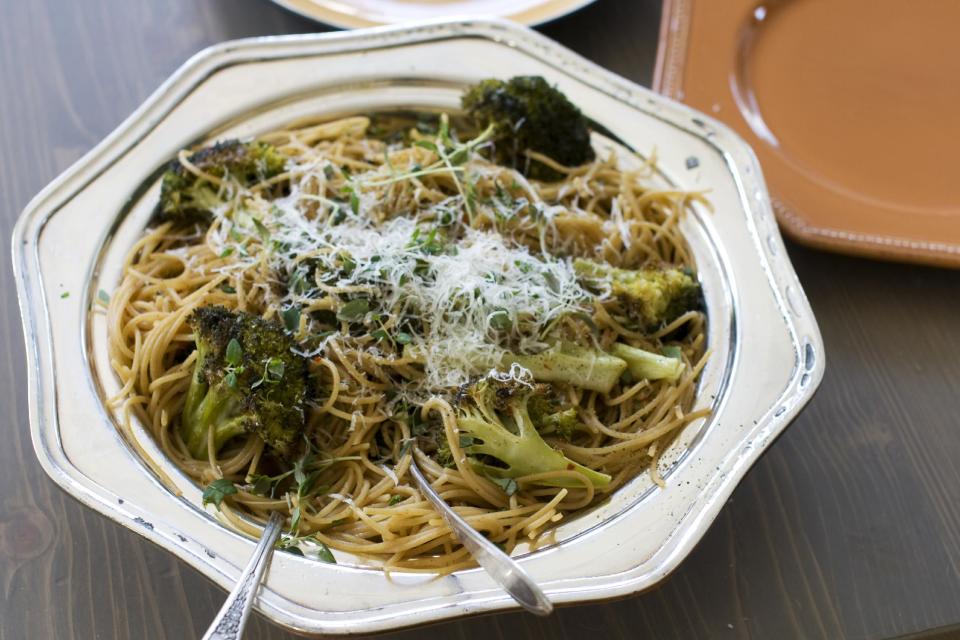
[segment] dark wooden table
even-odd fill
[[[827,376],[813,402],[747,476],[702,542],[674,575],[652,592],[618,602],[562,609],[546,621],[518,614],[482,617],[382,637],[492,638],[888,638],[931,631],[930,638],[957,634],[960,616],[960,272],[872,262],[821,253],[790,245],[790,253],[820,322],[828,354]],[[319,27],[262,0],[2,0],[0,14],[0,237],[8,238],[14,221],[31,196],[108,133],[193,52],[210,44],[236,37],[315,31]],[[0,639],[175,638],[198,637],[218,609],[225,595],[194,570],[133,533],[84,508],[49,481],[36,462],[28,434],[24,350],[6,240],[0,261],[0,416]],[[659,0],[601,0],[588,9],[543,28],[544,32],[615,72],[642,83],[650,83],[659,17]],[[281,638],[289,635],[258,617],[252,621],[248,638]]]

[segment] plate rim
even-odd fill
[[[270,0],[275,4],[299,16],[340,29],[355,29],[403,24],[400,22],[382,22],[365,18],[360,15],[353,14],[320,4],[323,0]],[[593,3],[597,0],[541,0],[541,5],[530,8],[518,14],[507,14],[496,17],[502,19],[509,19],[528,26],[536,26],[543,25],[574,13]],[[470,19],[472,15],[456,16],[457,20]],[[441,15],[428,19],[450,19]],[[474,19],[487,19],[489,16],[478,16]]]

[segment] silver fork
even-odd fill
[[[253,555],[237,583],[204,636],[202,640],[237,640],[241,638],[266,566],[271,557],[284,520],[278,512],[273,512],[268,521]]]
[[[481,567],[513,597],[515,601],[528,611],[539,616],[549,615],[554,607],[540,588],[516,562],[498,547],[487,539],[472,527],[448,505],[444,501],[423,475],[416,463],[416,456],[412,453],[410,471],[420,492],[426,497],[440,514],[459,540]]]

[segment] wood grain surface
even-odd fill
[[[562,609],[546,621],[520,614],[490,616],[380,636],[394,640],[428,637],[458,639],[886,638],[902,636],[954,637],[960,628],[960,299],[960,273],[840,257],[790,245],[789,250],[819,320],[827,348],[827,375],[816,398],[742,482],[706,537],[675,574],[652,592],[620,601]],[[187,58],[205,45],[236,37],[316,31],[319,27],[262,0],[0,0],[0,236],[8,239],[14,221],[31,196],[106,135]],[[49,481],[35,459],[28,434],[24,350],[6,240],[0,250],[0,429],[0,639],[174,639],[199,637],[226,595],[194,570],[133,533],[83,507]],[[650,83],[659,17],[658,0],[599,0],[594,6],[543,28],[543,32],[617,73],[644,84]],[[256,616],[247,638],[286,638],[290,635]]]

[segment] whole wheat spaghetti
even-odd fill
[[[290,518],[286,546],[326,554],[325,547],[375,560],[386,568],[445,573],[473,563],[407,476],[413,455],[441,494],[471,525],[508,550],[520,542],[542,543],[543,534],[571,513],[590,507],[645,470],[661,484],[656,461],[678,431],[704,413],[692,411],[698,376],[705,362],[705,315],[694,308],[653,329],[634,321],[611,285],[586,281],[574,262],[579,258],[625,271],[657,264],[696,268],[677,223],[699,195],[653,188],[655,163],[603,147],[595,160],[571,169],[533,152],[527,158],[557,171],[561,179],[543,183],[487,159],[488,139],[479,131],[457,137],[445,116],[419,128],[407,118],[355,116],[327,122],[303,121],[258,137],[283,157],[283,171],[247,182],[207,172],[184,151],[179,158],[183,172],[209,183],[218,200],[207,223],[160,219],[130,250],[120,282],[109,303],[109,354],[123,387],[118,399],[129,418],[143,421],[170,460],[203,486],[224,478],[233,489],[220,504],[223,514],[239,529],[255,531],[250,523],[278,510]],[[188,319],[195,309],[212,306],[254,314],[285,327],[308,362],[313,386],[303,435],[311,460],[274,455],[257,435],[245,434],[197,459],[188,450],[177,428],[197,356]],[[621,344],[681,360],[683,369],[675,379],[650,380],[623,373],[606,393],[561,381],[549,385],[556,401],[576,415],[577,428],[564,434],[544,432],[543,439],[574,462],[610,478],[595,484],[574,468],[502,479],[472,461],[458,419],[464,386],[489,376],[532,386],[532,375],[509,354],[541,354],[560,342],[607,353]],[[436,442],[447,448],[441,461]]]

